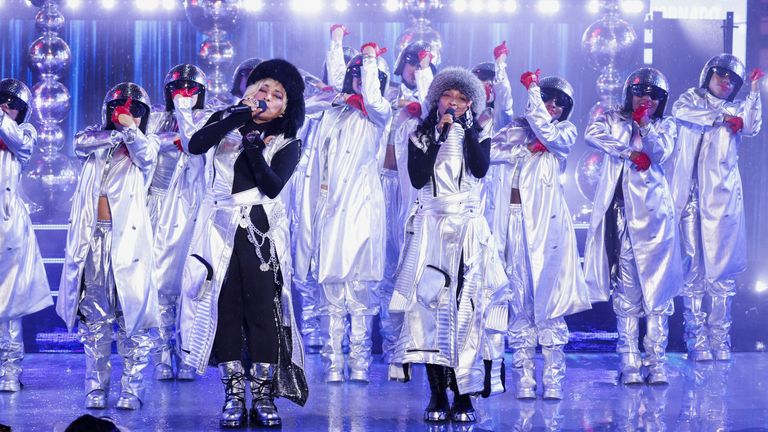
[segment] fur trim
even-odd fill
[[[470,70],[460,67],[447,67],[441,71],[435,76],[427,94],[426,102],[430,112],[436,107],[441,94],[447,90],[454,89],[459,91],[469,97],[472,102],[471,110],[476,115],[484,111],[486,106],[486,99],[485,90],[482,83]]]
[[[278,59],[272,59],[260,63],[253,69],[248,78],[247,83],[247,87],[263,79],[270,78],[280,82],[286,90],[288,106],[283,116],[282,132],[286,137],[291,138],[295,137],[298,131],[302,126],[305,119],[305,106],[303,94],[305,88],[303,79],[297,68],[286,60]]]

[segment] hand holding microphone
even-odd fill
[[[442,117],[440,122],[441,126],[441,131],[437,142],[440,143],[444,142],[447,138],[453,123],[455,119],[455,109],[451,108],[448,108]]]
[[[247,112],[258,112],[259,115],[267,110],[267,103],[263,100],[258,100],[254,101],[250,99],[243,99],[242,104],[240,105],[231,106],[225,110],[230,114],[239,114]],[[258,104],[255,106],[248,104],[248,102]]]

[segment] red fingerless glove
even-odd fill
[[[418,53],[418,57],[419,61],[422,61],[424,58],[429,57],[430,61],[431,62],[434,57],[434,55],[430,52],[426,50],[422,50]]]
[[[422,108],[420,103],[416,102],[412,102],[405,106],[405,109],[409,116],[413,118],[420,118],[422,114]]]
[[[370,42],[363,44],[361,47],[360,52],[363,52],[366,47],[372,47],[374,51],[377,58],[383,54],[387,52],[387,48],[380,48],[376,42]]]
[[[348,97],[346,101],[347,105],[348,105],[359,110],[366,116],[368,115],[364,105],[363,97],[359,94],[355,94]]]
[[[644,171],[648,169],[651,165],[651,161],[647,154],[640,152],[635,152],[634,156],[630,156],[630,160],[634,163],[638,171]]]
[[[343,35],[346,36],[350,34],[350,33],[347,29],[343,24],[333,24],[330,29],[330,33],[332,34],[336,29],[341,28],[343,31]]]
[[[751,82],[752,81],[756,81],[762,78],[765,74],[758,66],[751,71],[749,77]]]
[[[639,124],[644,117],[646,117],[648,112],[650,108],[650,105],[646,103],[641,103],[632,113],[632,119]]]
[[[182,89],[178,89],[172,92],[171,97],[172,95],[172,99],[179,95],[183,97],[191,97],[197,94],[198,90],[195,88],[190,89],[188,88],[184,88]]]
[[[177,137],[174,141],[174,144],[176,147],[180,152],[184,152],[184,151],[181,140],[178,138]]]
[[[533,154],[544,152],[548,152],[548,150],[546,146],[537,138],[529,147],[529,149]]]
[[[506,41],[503,41],[500,45],[496,46],[493,51],[494,59],[498,59],[501,55],[505,54],[509,55],[509,51],[506,45]]]
[[[116,107],[113,111],[111,117],[112,123],[116,124],[120,123],[118,118],[122,115],[127,115],[133,118],[130,112],[130,107],[132,102],[132,98],[130,96],[126,101],[124,105]]]
[[[537,69],[536,72],[532,72],[528,71],[523,73],[520,78],[520,82],[524,85],[526,89],[529,89],[532,84],[536,83],[538,86],[540,74],[541,73],[540,69]]]
[[[744,126],[743,119],[740,117],[731,117],[724,121],[731,130],[733,134],[735,134],[739,132],[743,129],[743,124]]]

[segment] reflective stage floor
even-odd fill
[[[363,431],[574,430],[667,430],[671,431],[768,430],[768,353],[737,353],[731,362],[691,363],[681,354],[670,354],[670,386],[643,386],[623,387],[616,384],[616,367],[618,359],[615,354],[569,354],[565,399],[561,402],[515,400],[511,370],[507,368],[507,393],[477,403],[482,419],[472,427],[447,424],[432,427],[421,420],[429,394],[423,367],[416,367],[412,381],[406,384],[386,381],[386,365],[379,360],[372,365],[371,384],[326,384],[322,382],[321,363],[318,355],[307,355],[307,369],[311,396],[303,409],[283,400],[277,401],[285,431]],[[11,425],[13,431],[51,431],[58,422],[61,431],[68,422],[87,411],[82,408],[84,359],[82,354],[29,354],[24,361],[24,389],[18,393],[0,393],[0,424]],[[118,394],[120,365],[118,356],[113,354],[113,386],[107,410],[90,412],[98,416],[109,416],[126,429],[134,431],[202,431],[219,430],[217,418],[223,401],[223,388],[214,369],[210,367],[205,376],[193,382],[158,382],[149,380],[143,409],[136,412],[117,411],[114,407]],[[540,376],[541,358],[537,362]]]

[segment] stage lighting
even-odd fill
[[[487,11],[494,14],[497,13],[501,10],[502,5],[500,1],[498,0],[488,0],[487,3]]]
[[[350,3],[346,0],[334,0],[333,5],[334,9],[339,12],[342,12],[348,9]]]
[[[157,9],[159,5],[158,4],[158,0],[136,0],[135,3],[136,8],[143,11],[153,11]]]
[[[163,8],[166,10],[170,11],[175,9],[176,7],[176,1],[178,0],[163,0]]]
[[[621,6],[622,12],[629,14],[636,14],[641,13],[644,9],[644,5],[642,0],[621,0]]]
[[[590,0],[589,2],[588,0],[586,7],[588,12],[592,14],[597,14],[600,10],[600,1],[598,0]]]
[[[478,14],[484,12],[485,10],[485,1],[483,0],[473,0],[471,4],[472,5],[471,10],[471,12]]]
[[[256,12],[260,11],[263,7],[264,5],[262,0],[242,0],[242,6],[246,11],[251,12]]]
[[[114,8],[116,4],[116,0],[101,0],[101,5],[103,9],[110,10]]]
[[[757,280],[755,283],[755,287],[754,288],[755,292],[760,293],[764,292],[768,290],[768,284],[765,282],[761,280]]]
[[[322,2],[318,0],[291,0],[291,8],[294,12],[301,13],[316,13],[324,6]]]
[[[400,4],[399,0],[386,0],[384,5],[386,10],[390,12],[395,12],[399,10],[400,8]]]
[[[67,0],[66,5],[69,9],[75,10],[79,9],[82,3],[81,0]]]
[[[757,341],[755,346],[755,350],[759,352],[761,352],[765,351],[766,347],[764,342],[760,341]]]
[[[539,0],[536,5],[536,9],[543,14],[554,14],[559,12],[561,5],[559,0]]]
[[[518,8],[518,4],[516,0],[506,0],[504,3],[504,8],[507,13],[514,13]]]
[[[466,0],[454,0],[452,6],[454,11],[458,13],[462,13],[466,11],[467,9],[467,4]]]

